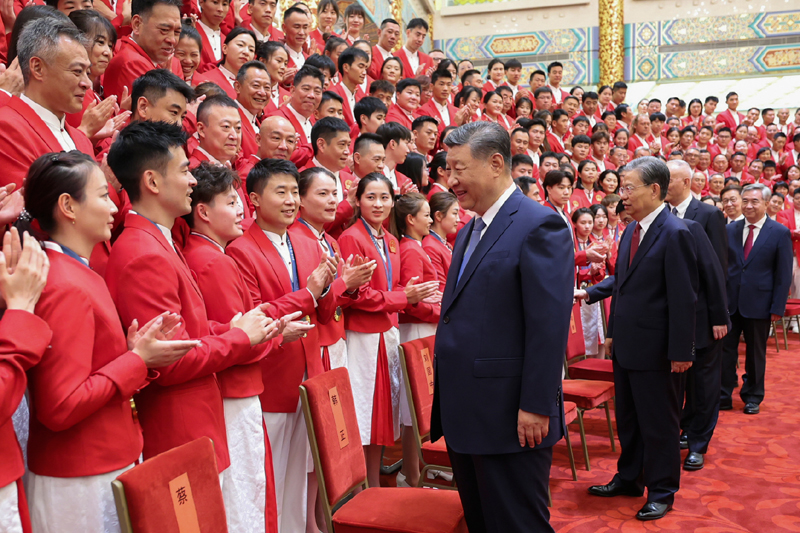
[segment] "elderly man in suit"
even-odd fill
[[[509,133],[495,123],[477,122],[459,127],[448,136],[448,166],[453,169],[447,182],[463,207],[478,214],[457,237],[442,304],[435,349],[435,389],[432,413],[432,441],[444,435],[470,532],[550,532],[547,491],[553,446],[564,432],[561,375],[570,319],[574,261],[570,230],[556,213],[525,197],[512,181]]]
[[[766,216],[766,206],[771,196],[769,189],[761,184],[750,184],[741,191],[744,218],[727,226],[729,254],[727,291],[729,310],[732,326],[724,341],[723,352],[723,368],[720,406],[722,410],[732,409],[732,394],[738,383],[736,368],[740,335],[744,334],[746,346],[745,370],[740,396],[745,403],[744,413],[753,415],[760,413],[760,405],[764,397],[764,380],[766,365],[766,346],[771,321],[778,320],[784,315],[792,274],[792,247],[790,231],[784,226]]]
[[[669,170],[665,163],[654,157],[642,157],[630,163],[621,182],[620,192],[625,209],[636,222],[627,228],[620,243],[608,329],[607,352],[612,354],[616,395],[617,421],[621,447],[617,473],[609,484],[589,487],[590,494],[608,497],[621,495],[640,496],[648,489],[647,502],[635,516],[642,521],[660,519],[671,509],[680,481],[679,429],[682,394],[682,373],[690,368],[694,359],[695,309],[698,285],[696,243],[689,229],[668,211],[664,202],[670,179]]]
[[[718,418],[719,406],[717,391],[721,384],[721,368],[722,340],[726,335],[729,325],[725,287],[728,252],[724,218],[721,211],[715,207],[698,201],[692,196],[690,187],[692,174],[689,164],[681,160],[674,160],[667,163],[670,173],[670,182],[666,198],[673,215],[685,220],[693,220],[699,224],[713,247],[710,254],[705,254],[699,238],[695,236],[699,260],[708,268],[699,268],[700,280],[700,291],[698,295],[696,330],[696,361],[687,373],[686,398],[681,419],[681,448],[689,448],[689,453],[684,463],[684,470],[698,470],[704,467],[704,458]]]

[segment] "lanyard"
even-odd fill
[[[325,236],[324,231],[319,240],[322,241],[324,238],[327,245],[329,254],[332,258],[336,256],[335,255],[333,248],[330,243],[325,238]],[[307,227],[312,230],[314,230],[315,229],[310,226],[310,224],[303,219],[298,217],[298,221],[303,224]]]
[[[430,230],[430,235],[432,236],[445,246],[446,246],[448,250],[452,253],[452,249],[450,245],[440,236],[435,232],[432,230]]]
[[[293,275],[292,282],[292,291],[295,292],[300,290],[297,263],[289,235],[287,230],[286,239],[289,253],[291,258]]]
[[[87,268],[90,268],[83,259],[77,253],[65,246],[54,241],[51,241],[56,244],[60,247],[63,254],[68,256],[75,260],[83,266]]]
[[[204,239],[213,244],[221,251],[224,252],[224,248],[218,243],[212,239],[205,235],[192,231],[190,234]]]
[[[384,261],[384,255],[380,253],[380,247],[372,231],[369,226],[363,218],[360,219],[370,237],[374,245],[383,264],[387,279],[388,290],[392,291],[392,265],[387,244],[385,238],[383,245],[385,257]]]

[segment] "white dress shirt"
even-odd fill
[[[550,88],[552,92],[553,98],[553,102],[560,104],[562,100],[562,96],[561,89],[548,84],[549,85],[545,85]]]
[[[294,283],[294,268],[290,251],[288,247],[287,238],[288,232],[286,231],[281,235],[265,230],[263,230],[265,234],[272,243],[280,255],[287,269],[290,278]]]
[[[222,44],[221,33],[221,29],[214,30],[201,21],[203,20],[199,19],[197,20],[199,27],[205,34],[211,46],[212,51],[216,60],[219,61],[222,59],[222,52],[221,48]]]
[[[683,219],[690,203],[693,197],[691,193],[686,199],[676,206],[674,208],[677,209],[677,214],[673,211],[673,206],[670,206],[670,211],[672,211],[678,218]]]
[[[753,233],[753,237],[752,241],[753,245],[754,245],[767,218],[766,215],[753,225],[756,226],[752,229]],[[743,247],[746,242],[750,231],[750,224],[746,219],[744,222],[743,240],[742,241]]]
[[[380,45],[376,45],[376,46],[382,57],[384,61],[390,57],[392,57],[392,55],[391,51],[384,50]]]
[[[318,241],[320,247],[325,255],[331,255],[330,246],[325,238],[325,234],[324,229],[321,233],[315,228],[311,224],[307,224],[307,226]]]
[[[76,150],[76,145],[65,129],[65,117],[58,119],[55,114],[32,100],[23,93],[19,98],[28,105],[45,124],[57,140],[64,151]]]
[[[740,214],[736,219],[727,221],[726,224],[728,224],[742,220],[745,218],[743,214]]]
[[[355,122],[354,108],[356,103],[355,94],[352,92],[350,90],[345,83],[340,83],[346,95],[349,106],[349,111],[351,116]]]
[[[405,51],[408,61],[408,62],[412,69],[412,74],[405,73],[405,76],[410,77],[416,76],[417,69],[419,68],[420,62],[419,56],[418,52],[411,52],[405,45],[403,48]]]
[[[291,47],[286,46],[285,48],[291,60],[293,61],[296,68],[299,69],[303,66],[305,62],[305,58],[302,52],[297,52],[290,48]]]
[[[277,109],[281,104],[280,100],[280,96],[279,83],[277,82],[272,86],[271,91],[270,98]]]
[[[302,129],[308,143],[312,142],[310,137],[312,128],[312,125],[309,119],[300,114],[292,107],[291,102],[286,106],[294,115],[298,121]]]
[[[385,165],[383,170],[383,174],[392,182],[393,187],[396,191],[399,189],[395,170],[390,168]]]
[[[666,208],[666,204],[662,203],[653,211],[645,217],[639,223],[640,227],[639,242],[640,245],[649,228],[660,213]]]
[[[512,183],[500,196],[495,202],[481,217],[481,218],[486,225],[481,234],[481,239],[489,227],[501,208],[515,190],[517,188],[516,184],[512,182]]]
[[[450,126],[450,118],[448,105],[446,104],[443,106],[438,103],[435,99],[433,99],[434,105],[437,110],[438,111],[445,126]]]

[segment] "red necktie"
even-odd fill
[[[640,232],[641,226],[637,223],[636,227],[635,227],[633,232],[630,250],[629,267],[632,262],[635,255],[638,250],[640,238]]]
[[[748,225],[749,232],[744,245],[744,259],[747,259],[751,251],[753,246],[754,234],[755,225],[751,224],[752,225]]]

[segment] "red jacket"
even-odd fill
[[[414,115],[415,117],[426,116],[430,116],[436,120],[438,124],[439,134],[440,136],[446,126],[433,99],[431,99],[423,105],[418,108]],[[454,105],[448,103],[447,107],[449,118],[449,124],[455,126],[455,117],[458,110]]]
[[[235,74],[233,79],[229,79],[227,75],[222,72],[218,66],[202,73],[198,72],[195,73],[192,79],[192,85],[195,87],[201,83],[208,81],[210,81],[216,84],[225,91],[227,95],[236,101],[237,95],[233,87],[232,82],[235,81]]]
[[[559,136],[552,132],[546,132],[546,138],[550,146],[552,152],[557,153],[565,153],[566,151],[563,144],[562,145],[562,140]]]
[[[408,55],[404,46],[397,52],[393,54],[400,60],[403,66],[403,78],[415,78],[417,74],[414,71],[410,65]],[[419,60],[419,65],[424,67],[421,73],[423,74],[427,74],[427,70],[434,66],[433,61],[429,56],[420,50],[417,52]],[[380,79],[379,75],[376,79]]]
[[[256,130],[256,126],[249,120],[240,104],[239,113],[242,122],[241,131],[241,146],[239,154],[239,159],[246,159],[253,155],[258,154],[259,146],[256,140],[256,134],[260,132]]]
[[[384,61],[383,56],[377,46],[378,45],[374,45],[372,49],[371,60],[370,66],[368,70],[368,76],[375,80],[381,79],[381,72]]]
[[[50,342],[52,334],[46,322],[26,311],[18,310],[6,310],[0,322],[0,448],[4,457],[0,464],[0,486],[4,487],[18,479],[24,474],[23,456],[13,427],[12,416],[21,402],[27,386],[27,371],[40,361]]]
[[[317,45],[317,53],[322,54],[326,43],[324,39],[323,40],[323,35],[319,28],[317,28],[310,32],[309,36],[311,40],[315,41]],[[341,37],[335,33],[331,33],[328,37]]]
[[[156,225],[140,215],[129,213],[125,222],[125,229],[113,246],[106,273],[106,281],[125,328],[136,318],[141,326],[164,311],[178,313],[182,319],[182,330],[177,338],[202,340],[202,344],[171,365],[158,369],[160,376],[136,397],[144,436],[144,459],[206,435],[213,440],[220,473],[230,465],[220,389],[214,374],[253,357],[248,336],[240,328],[230,328],[228,324],[209,323],[202,294],[181,254],[175,251]]]
[[[400,284],[401,264],[399,244],[396,238],[388,232],[384,232],[385,243],[384,248],[388,253],[388,263],[384,263],[381,255],[376,248],[363,221],[360,219],[344,232],[338,240],[344,257],[359,255],[368,260],[376,260],[377,266],[368,285],[365,285],[357,301],[352,304],[345,317],[345,328],[349,330],[366,333],[383,333],[398,325],[398,312],[404,310],[408,305],[408,300]],[[386,280],[391,279],[391,288]],[[391,269],[391,277],[387,276]]]
[[[255,214],[255,209],[246,191],[246,173],[241,179],[241,184],[237,189],[237,191],[244,207],[244,214],[243,227],[247,228],[253,222]],[[211,160],[198,148],[193,150],[189,158],[189,166],[190,170],[197,168],[202,162],[206,162]],[[252,164],[249,168],[252,169]]]
[[[730,128],[731,132],[735,132],[737,126],[732,113],[728,108],[717,115],[716,120],[716,124],[723,123],[726,127]],[[738,124],[741,124],[745,116],[737,111],[736,113],[738,116]]]
[[[435,235],[431,234],[424,238],[422,242],[423,248],[427,254],[436,272],[440,284],[439,291],[444,292],[448,273],[452,259],[452,248],[445,242],[440,241]]]
[[[794,207],[791,207],[778,213],[777,217],[777,221],[784,225],[792,232],[791,235],[792,247],[796,258],[800,263],[800,235],[797,235],[793,232],[798,229],[795,223]]]
[[[581,189],[575,188],[570,198],[570,203],[573,205],[571,210],[573,213],[576,209],[584,207],[588,208],[595,204],[599,204],[606,194],[601,191],[592,191],[591,198],[587,197],[585,189]]]
[[[433,264],[431,259],[423,248],[421,242],[404,236],[399,242],[401,263],[400,276],[400,284],[404,286],[414,277],[418,278],[417,283],[432,281],[439,281],[436,269]],[[441,311],[441,305],[421,302],[408,306],[399,313],[399,323],[438,323]]]
[[[105,96],[115,95],[120,98],[123,91],[123,87],[127,87],[130,96],[133,81],[142,75],[161,66],[156,66],[153,61],[135,41],[129,36],[124,36],[118,42],[118,48],[110,62],[103,77]],[[179,60],[174,56],[168,68],[183,80],[183,75]]]
[[[202,25],[198,23],[196,27],[202,42],[200,63],[196,71],[195,75],[203,73],[216,68],[219,62],[222,58],[215,57],[210,41]],[[224,43],[226,36],[226,34],[221,31],[220,45]]]
[[[343,100],[343,111],[344,119],[348,126],[352,129],[358,130],[358,126],[353,114],[347,95],[346,89],[341,81],[329,89],[331,91],[339,95]],[[354,94],[356,103],[362,98],[366,96],[358,85]]]
[[[128,349],[125,330],[103,279],[79,260],[60,252],[47,249],[51,265],[47,283],[35,311],[49,326],[53,333],[51,342],[40,363],[29,371],[31,407],[28,465],[31,471],[39,475],[58,477],[78,477],[104,474],[136,462],[142,450],[142,436],[131,409],[131,397],[148,383],[148,369],[140,357]]]
[[[293,291],[290,277],[282,258],[262,229],[255,223],[242,236],[228,245],[226,252],[237,264],[255,305],[268,301],[271,305],[270,312],[279,317],[299,310],[314,324],[318,323],[318,314],[322,323],[332,317],[336,306],[335,290],[344,286],[343,282],[331,288],[326,296],[318,300],[315,308],[313,296],[306,288],[306,280],[319,263],[319,254],[317,242],[295,233],[289,233],[297,267],[299,290]],[[296,411],[299,399],[299,386],[306,374],[309,379],[323,372],[321,357],[318,328],[313,328],[305,337],[276,349],[269,357],[261,362],[264,391],[260,396],[263,412],[290,413]]]
[[[0,110],[0,170],[0,187],[13,182],[20,188],[31,164],[44,153],[64,151],[62,147],[46,125],[32,109],[18,97],[14,96]],[[78,150],[90,156],[94,156],[92,144],[82,132],[65,123],[65,128]]]
[[[411,132],[413,119],[409,117],[407,113],[400,108],[398,104],[392,104],[389,108],[387,114],[385,118],[386,123],[392,122],[396,122],[403,125]]]
[[[290,92],[281,86],[279,84],[278,89],[278,106],[274,103],[270,95],[268,102],[264,109],[263,116],[275,116],[279,108],[279,107],[283,106],[290,98]]]
[[[310,141],[306,136],[303,129],[294,114],[289,108],[287,104],[280,108],[275,114],[283,117],[291,122],[298,136],[298,142],[296,147],[290,158],[290,159],[298,168],[302,167],[312,160],[313,156],[313,150]]]

